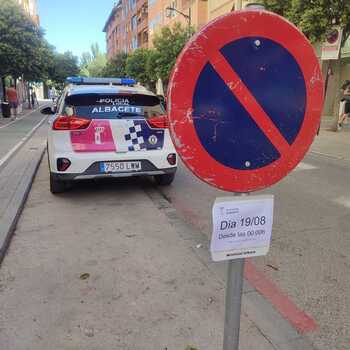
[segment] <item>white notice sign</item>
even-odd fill
[[[213,230],[210,250],[214,261],[219,261],[265,255],[269,251],[273,220],[273,204],[274,200],[273,195],[260,195],[254,196],[227,197],[217,198],[214,204],[212,212],[213,216]]]

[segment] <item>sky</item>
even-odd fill
[[[106,22],[116,0],[41,0],[37,0],[38,13],[40,18],[40,24],[45,32],[45,38],[51,45],[55,46],[57,51],[62,53],[68,50],[80,57],[81,53],[85,51],[89,51],[90,45],[95,42],[98,42],[102,52],[106,51],[105,33],[102,32],[105,22]]]

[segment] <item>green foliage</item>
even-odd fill
[[[123,77],[127,76],[125,66],[126,68],[126,62],[128,55],[125,53],[118,53],[109,60],[108,61],[103,71],[103,76],[108,77]]]
[[[92,57],[90,52],[83,52],[81,55],[80,60],[80,64],[82,67],[86,66],[92,61]]]
[[[99,77],[103,76],[103,72],[105,68],[107,61],[106,57],[103,53],[90,62],[87,66],[83,67],[81,71],[82,75],[94,77]]]
[[[178,56],[191,35],[192,35],[194,31],[192,27],[189,31],[189,29],[184,27],[179,23],[176,23],[173,27],[166,26],[162,28],[160,34],[156,35],[153,41],[154,47],[157,53],[156,57],[156,70],[157,76],[166,82],[169,80],[169,76]]]
[[[292,22],[299,27],[312,42],[323,41],[334,25],[341,25],[344,29],[343,45],[350,34],[350,0],[314,0],[310,1],[300,0],[264,0],[264,3],[267,9],[283,15]]]
[[[150,50],[143,48],[137,49],[128,56],[126,60],[126,68],[125,66],[127,76],[131,77],[135,79],[143,84],[147,85],[149,81],[149,75],[147,69],[147,63],[149,58]]]
[[[98,43],[93,43],[90,48],[91,52],[84,52],[81,56],[80,63],[81,61],[80,70],[80,75],[85,76],[96,77],[100,77],[104,75],[104,71],[107,63],[107,59],[105,54],[101,53]]]
[[[43,32],[34,23],[22,10],[14,0],[0,0],[0,76],[12,75],[14,77],[18,77],[22,75],[27,79],[32,80],[42,79],[47,77],[47,71],[52,59],[52,49],[43,38]]]
[[[156,81],[160,78],[167,84],[171,71],[179,54],[187,41],[194,31],[193,28],[182,27],[178,22],[173,27],[163,27],[160,33],[154,37],[154,48],[150,49],[140,48],[129,54],[123,53],[119,53],[109,60],[102,72],[102,76],[123,77],[127,76],[133,78],[152,89],[155,85]],[[94,57],[86,55],[83,60],[88,61],[89,57]],[[88,74],[87,71],[82,70],[81,73]]]
[[[77,57],[72,54],[72,53],[68,51],[63,54],[59,53],[54,53],[52,63],[49,69],[49,78],[54,82],[61,85],[64,84],[65,79],[69,76],[76,76],[79,72],[78,61]]]
[[[287,11],[291,6],[291,1],[293,0],[264,0],[263,3],[268,10],[276,13],[282,16],[285,16]]]
[[[148,78],[148,84],[153,87],[158,79],[160,75],[158,71],[159,69],[158,64],[159,52],[155,49],[148,49],[148,56],[146,64],[146,70]]]

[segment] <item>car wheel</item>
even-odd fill
[[[50,192],[53,194],[63,193],[71,187],[69,182],[65,181],[55,180],[50,172]]]
[[[158,175],[154,176],[155,180],[158,185],[165,186],[170,185],[173,181],[175,177],[175,174],[166,174],[162,175]]]

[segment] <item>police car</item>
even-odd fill
[[[48,134],[48,153],[50,176],[50,189],[52,193],[59,193],[68,189],[74,181],[79,180],[107,177],[152,176],[159,185],[168,185],[172,183],[177,169],[177,155],[168,130],[168,122],[163,105],[157,96],[143,87],[136,85],[133,79],[67,77],[68,84],[58,101],[57,105],[53,110],[50,106],[42,109],[41,113],[53,115],[49,118],[50,128]]]

